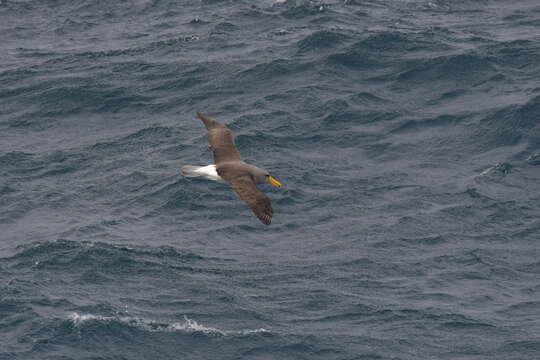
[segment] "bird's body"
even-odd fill
[[[255,184],[269,183],[279,188],[282,184],[269,175],[268,171],[246,163],[240,159],[240,155],[234,143],[233,134],[231,130],[224,125],[200,113],[196,113],[203,122],[208,131],[208,139],[213,152],[214,160],[214,164],[203,166],[193,166],[189,165],[182,167],[181,171],[184,176],[189,177],[204,177],[211,180],[222,181],[227,182],[235,191],[252,209],[255,214],[264,224],[270,225],[273,213],[270,200],[258,188]]]

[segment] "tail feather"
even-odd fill
[[[205,176],[205,174],[198,171],[201,167],[199,166],[185,165],[187,166],[183,166],[180,170],[183,176],[188,177],[198,177]]]
[[[216,170],[216,166],[213,164],[205,166],[195,166],[189,165],[183,166],[180,170],[182,174],[186,177],[203,177],[210,180],[217,181],[224,181],[219,175]]]

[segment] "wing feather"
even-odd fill
[[[245,201],[251,208],[254,213],[259,219],[263,223],[266,225],[270,225],[273,215],[273,211],[270,199],[265,194],[261,192],[251,178],[248,175],[235,178],[228,181],[230,185],[244,202]]]
[[[234,140],[233,133],[229,128],[215,120],[210,118],[199,112],[196,114],[203,122],[208,131],[208,140],[213,152],[214,162],[217,166],[221,162],[234,161],[242,159],[235,145]]]

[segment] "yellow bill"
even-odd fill
[[[268,182],[272,185],[278,188],[279,188],[283,185],[281,183],[271,176],[268,176]]]

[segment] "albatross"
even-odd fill
[[[241,160],[240,154],[234,143],[233,132],[226,126],[213,119],[206,116],[202,112],[197,112],[197,116],[201,119],[207,129],[210,146],[213,152],[214,163],[206,166],[200,166],[186,165],[181,168],[181,173],[186,177],[202,177],[216,181],[223,181],[229,184],[242,200],[246,202],[251,208],[254,213],[263,224],[270,225],[273,215],[273,211],[270,199],[256,186],[259,184],[268,183],[279,188],[282,186],[280,182],[271,176],[267,170],[248,164]]]

